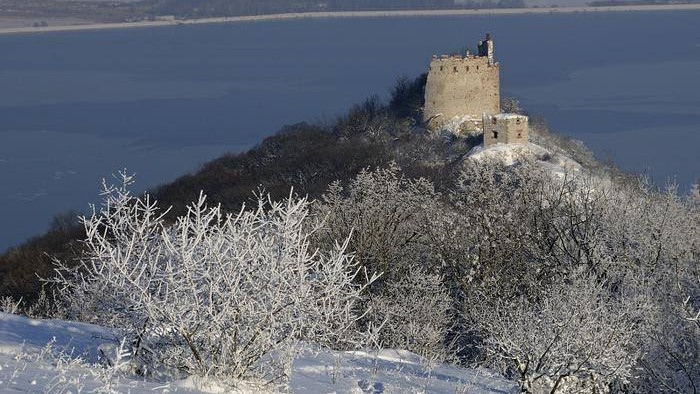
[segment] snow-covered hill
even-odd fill
[[[133,377],[125,377],[113,368],[99,366],[100,351],[107,352],[115,348],[116,340],[106,328],[92,325],[58,320],[36,320],[0,312],[0,392],[5,393],[184,393],[271,393],[277,391],[275,387],[241,383],[236,389],[194,378],[171,382],[142,381]],[[500,393],[517,392],[516,385],[487,370],[464,369],[448,365],[439,365],[429,368],[424,360],[412,353],[400,350],[337,352],[322,350],[313,351],[309,349],[303,352],[294,363],[291,381],[291,392],[298,393]]]
[[[518,161],[527,160],[532,160],[549,169],[554,173],[562,174],[581,171],[582,167],[579,163],[564,155],[559,153],[555,153],[539,145],[532,143],[520,143],[502,144],[500,143],[486,148],[482,145],[475,147],[468,153],[467,157],[474,160],[499,160],[507,165],[512,165]]]

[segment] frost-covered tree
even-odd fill
[[[260,196],[256,206],[244,209],[233,215],[223,213],[219,207],[208,207],[203,194],[171,227],[164,222],[164,213],[149,196],[135,197],[127,190],[132,178],[122,174],[122,186],[104,186],[104,204],[83,220],[87,236],[85,243],[86,252],[78,267],[72,270],[59,263],[54,281],[59,285],[73,315],[84,321],[97,322],[115,328],[119,337],[127,338],[131,354],[146,370],[163,369],[226,379],[252,378],[275,380],[287,372],[298,341],[304,340],[331,346],[350,346],[362,339],[355,323],[363,314],[360,306],[362,287],[355,278],[362,273],[346,252],[347,243],[337,244],[322,253],[309,248],[309,231],[304,228],[308,213],[308,201],[291,197],[279,203]],[[371,283],[375,277],[367,277],[362,282]]]
[[[382,281],[391,280],[393,276],[400,277],[406,274],[414,266],[430,269],[434,261],[432,248],[426,235],[426,228],[434,217],[435,208],[439,204],[438,195],[430,182],[424,179],[410,179],[403,176],[396,165],[392,163],[389,167],[372,171],[364,170],[346,186],[338,182],[332,183],[318,205],[316,212],[319,218],[323,219],[324,225],[317,233],[316,242],[327,247],[332,245],[335,239],[349,239],[348,249],[353,251],[356,261],[370,272],[382,272]]]
[[[600,282],[593,276],[583,273],[558,282],[545,291],[536,299],[531,299],[524,295],[516,298],[495,298],[485,294],[478,303],[471,304],[467,312],[484,337],[483,347],[491,364],[506,374],[512,374],[519,382],[523,392],[572,392],[584,390],[588,392],[599,392],[607,390],[613,382],[628,382],[634,375],[634,369],[640,350],[638,334],[647,302],[643,299],[623,293],[615,295],[609,288],[609,284]]]
[[[477,287],[484,289],[494,289],[501,293],[508,290],[521,291],[524,286],[534,285],[544,277],[544,260],[532,258],[537,254],[536,245],[532,242],[535,199],[546,179],[540,169],[528,162],[511,169],[500,162],[467,162],[461,172],[455,189],[450,193],[449,198],[452,208],[435,223],[431,237],[437,246],[442,263],[446,268],[448,280],[461,292],[467,294]]]
[[[352,251],[358,263],[370,272],[381,272],[382,276],[368,291],[371,301],[368,319],[382,325],[379,337],[383,346],[404,349],[417,353],[434,361],[442,361],[451,358],[454,350],[448,340],[453,324],[454,306],[449,287],[445,285],[442,270],[431,235],[434,231],[430,230],[442,213],[442,203],[432,184],[424,179],[410,179],[403,176],[395,164],[387,168],[363,171],[346,186],[336,183],[332,184],[317,206],[317,215],[324,220],[323,228],[317,233],[319,245],[328,245],[334,239],[349,238],[348,250]]]
[[[468,317],[487,343],[494,338],[483,325],[489,314],[483,311],[477,316],[472,313],[492,301],[498,301],[489,308],[502,311],[498,318],[516,319],[524,311],[516,307],[522,303],[531,309],[543,308],[552,288],[580,293],[585,298],[590,290],[580,286],[576,289],[575,272],[586,272],[592,282],[606,285],[600,289],[600,297],[618,302],[617,309],[632,301],[643,314],[633,321],[641,348],[634,362],[635,374],[613,375],[616,384],[625,381],[639,386],[641,391],[663,391],[673,387],[695,387],[697,381],[698,331],[688,311],[697,306],[697,276],[699,241],[697,204],[681,199],[674,188],[660,192],[643,183],[623,182],[598,174],[552,174],[527,163],[506,167],[496,163],[479,163],[466,167],[451,198],[458,210],[448,227],[456,237],[445,255],[451,256],[454,276],[465,296],[464,305]],[[523,324],[509,328],[536,337],[543,332],[540,326]],[[597,329],[609,330],[613,327],[583,325],[577,335],[584,337],[594,335]],[[604,365],[591,366],[605,376]],[[596,381],[611,384],[612,380],[598,376]],[[504,300],[511,300],[509,305],[498,304]]]
[[[501,111],[505,113],[522,114],[522,109],[519,100],[513,97],[508,97],[501,100]]]
[[[676,393],[697,393],[700,389],[700,327],[698,320],[698,314],[700,310],[700,284],[688,283],[686,289],[691,295],[687,296],[684,300],[676,299],[676,304],[665,302],[661,303],[656,313],[649,316],[649,327],[643,333],[646,342],[645,351],[640,360],[640,364],[645,373],[640,375],[635,386],[640,391]]]
[[[604,217],[605,231],[609,236],[610,253],[620,256],[621,265],[624,269],[637,271],[635,285],[653,290],[655,309],[645,319],[645,329],[642,334],[646,341],[645,352],[639,361],[643,371],[636,383],[639,391],[696,393],[700,388],[700,325],[697,318],[700,307],[700,214],[697,203],[691,196],[687,199],[681,198],[674,185],[659,192],[655,190],[645,181],[633,187],[622,188],[615,193]]]
[[[452,361],[455,348],[446,340],[446,333],[450,332],[453,303],[449,294],[443,283],[443,278],[436,274],[427,273],[420,268],[416,268],[402,278],[386,283],[382,292],[371,300],[371,315],[376,322],[383,322],[379,337],[381,346],[386,348],[407,349],[432,362]]]

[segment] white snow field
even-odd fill
[[[0,393],[132,393],[269,393],[280,392],[278,387],[242,383],[233,388],[193,377],[173,382],[142,381],[132,376],[127,378],[117,370],[99,364],[99,351],[113,351],[119,345],[108,329],[93,325],[57,320],[37,320],[0,312]],[[306,350],[295,360],[289,390],[294,393],[512,393],[518,392],[516,384],[484,369],[466,369],[448,365],[437,365],[429,368],[419,356],[403,350],[341,352]]]

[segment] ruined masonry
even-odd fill
[[[497,143],[528,143],[528,119],[526,116],[514,114],[506,114],[488,115],[484,114],[483,119],[484,147],[487,147]]]
[[[484,145],[488,146],[498,143],[520,143],[528,141],[528,118],[522,115],[500,114],[500,65],[494,58],[494,42],[488,33],[483,41],[478,42],[478,54],[432,56],[425,91],[424,120],[429,130],[440,130],[449,122],[459,121],[459,134],[471,134],[484,133]]]

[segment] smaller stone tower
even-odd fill
[[[513,114],[502,114],[493,115],[483,115],[484,147],[488,147],[498,143],[528,143],[528,117],[523,115]]]

